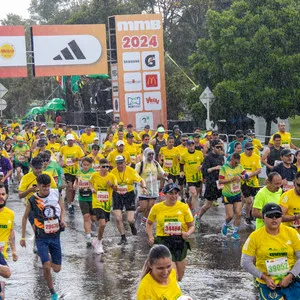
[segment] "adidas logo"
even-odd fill
[[[61,54],[58,55],[53,58],[53,60],[57,61],[58,60],[63,60],[63,58],[66,60],[75,60],[75,56],[78,60],[86,59],[85,55],[83,53],[78,45],[75,40],[70,41],[68,44],[69,47],[65,47],[65,48],[61,50]]]

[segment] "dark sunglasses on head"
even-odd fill
[[[101,168],[109,168],[111,166],[107,165],[102,165]]]
[[[265,215],[266,217],[271,219],[276,218],[277,219],[282,217],[282,214],[278,213],[271,213],[273,214]]]

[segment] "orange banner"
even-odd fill
[[[143,129],[145,125],[150,125],[151,128],[155,128],[160,123],[167,125],[166,99],[165,80],[164,55],[163,27],[161,14],[143,14],[141,15],[125,15],[115,16],[116,45],[117,51],[117,63],[111,65],[112,77],[113,103],[114,113],[115,119],[119,119],[126,124],[130,123],[137,129]]]
[[[95,25],[63,25],[41,26],[32,26],[32,42],[34,54],[34,70],[35,76],[81,75],[94,74],[108,74],[107,62],[106,30],[103,24]]]

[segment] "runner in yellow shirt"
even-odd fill
[[[93,145],[91,151],[91,153],[86,157],[91,157],[93,160],[92,166],[95,171],[100,171],[100,160],[104,158],[103,154],[100,153],[100,147],[97,145]]]
[[[80,141],[83,147],[83,149],[85,153],[86,155],[88,151],[88,146],[93,143],[95,137],[95,133],[93,134],[92,135],[91,128],[87,128],[86,131],[86,133],[83,133],[80,138]]]
[[[133,135],[133,142],[136,143],[141,143],[141,139],[139,135],[136,131],[133,130],[133,126],[132,124],[128,124],[127,127],[127,133],[131,133],[129,134]],[[127,139],[127,136],[126,137]]]
[[[105,158],[106,157],[107,157],[109,153],[113,150],[113,135],[114,137],[113,133],[109,133],[107,136],[107,140],[104,142],[102,152]]]
[[[54,128],[52,130],[52,134],[60,137],[64,135],[64,131],[63,131],[61,127],[60,129],[59,123],[55,123]]]
[[[134,137],[135,136],[131,133],[127,133],[126,136],[127,141],[125,144],[125,146],[124,151],[129,153],[131,162],[130,166],[133,168],[135,168],[136,162],[137,164],[140,160],[140,159],[138,151],[138,148],[136,143],[133,143]]]
[[[130,155],[127,151],[123,150],[125,149],[125,143],[121,140],[119,140],[116,144],[116,149],[109,153],[109,154],[107,158],[112,168],[116,167],[116,162],[115,160],[117,156],[121,155],[125,158],[126,162],[126,165],[130,165],[131,163]]]
[[[291,139],[291,135],[290,133],[285,131],[285,126],[286,126],[284,122],[280,122],[279,121],[278,126],[279,131],[275,133],[275,134],[279,134],[281,137],[281,145],[282,147],[290,149],[291,148],[297,150],[297,147],[292,143]],[[273,140],[273,136],[275,135],[272,135],[272,136],[269,143],[269,147],[270,147],[274,144]]]

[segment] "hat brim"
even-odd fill
[[[266,212],[265,211],[264,216],[272,215],[271,214],[277,213],[282,215],[282,211],[278,210],[274,210]]]

